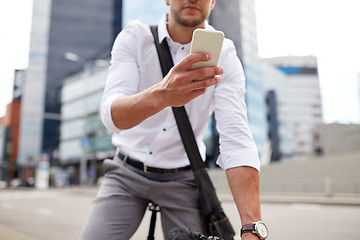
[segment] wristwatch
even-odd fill
[[[268,230],[266,226],[262,221],[257,221],[259,222],[254,222],[251,224],[249,224],[242,226],[241,231],[241,237],[244,233],[248,232],[256,234],[259,238],[260,239],[266,239],[268,236]]]

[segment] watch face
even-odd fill
[[[260,236],[262,238],[266,238],[268,235],[268,230],[266,226],[263,222],[257,222],[255,226],[255,229]]]

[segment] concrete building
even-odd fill
[[[29,63],[22,102],[21,117],[19,154],[18,163],[22,166],[34,165],[39,158],[46,153],[52,161],[58,148],[59,140],[60,104],[60,92],[62,80],[72,73],[82,69],[87,61],[95,59],[108,58],[112,43],[115,37],[121,29],[121,14],[122,0],[81,0],[77,1],[65,0],[34,0]],[[76,53],[81,61],[75,63],[63,58],[66,52]]]
[[[280,153],[280,158],[285,159],[303,159],[308,157],[312,151],[312,132],[317,126],[323,122],[322,117],[322,107],[316,58],[312,56],[302,57],[289,56],[287,57],[281,57],[265,59],[266,64],[263,65],[263,74],[265,87],[268,91],[272,91],[276,94],[278,126]],[[268,112],[274,112],[274,109],[269,108]]]
[[[333,123],[331,124],[322,124],[313,129],[313,137],[312,148],[314,156],[327,156],[340,154],[354,152],[360,152],[360,124],[343,124]]]

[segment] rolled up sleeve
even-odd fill
[[[247,110],[245,102],[245,78],[242,66],[236,54],[235,46],[232,43],[229,48],[225,49],[222,62],[224,69],[223,79],[221,83],[217,85],[215,92],[215,115],[217,127],[220,138],[220,154],[216,164],[225,169],[242,166],[250,166],[260,171],[260,163],[258,151],[252,136],[249,126],[247,115]]]
[[[102,122],[109,131],[115,133],[119,133],[122,129],[117,128],[113,121],[111,111],[111,106],[115,100],[120,96],[135,94],[138,88],[139,80],[139,69],[137,61],[137,45],[136,34],[135,34],[137,22],[129,24],[117,37],[112,48],[110,65],[108,75],[103,95],[100,103],[99,112]]]

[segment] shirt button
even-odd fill
[[[149,152],[150,155],[152,155],[152,152]]]
[[[184,47],[180,48],[183,50],[184,50]]]
[[[166,131],[166,128],[163,128],[163,131]]]

